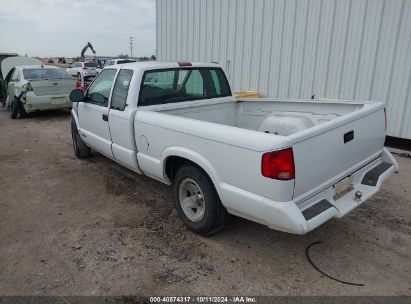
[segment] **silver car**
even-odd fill
[[[69,94],[75,87],[76,82],[66,71],[55,66],[43,65],[29,65],[27,66],[16,66],[11,69],[5,78],[8,98],[11,110],[11,118],[15,119],[20,112],[20,117],[26,116],[26,114],[34,111],[67,108],[71,108],[71,103],[69,99]]]
[[[98,74],[101,70],[97,62],[72,62],[74,63],[70,64],[66,70],[72,77],[76,77],[79,78],[80,74],[81,73],[85,75],[86,76],[94,76]]]

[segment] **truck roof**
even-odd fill
[[[112,65],[107,67],[107,68],[111,68],[115,67],[117,68],[126,66],[127,68],[144,70],[163,69],[171,68],[188,67],[220,67],[220,65],[216,63],[191,62],[172,62],[150,61],[143,61],[141,62],[135,62],[123,64]],[[190,65],[187,64],[192,64]]]
[[[23,66],[19,66],[22,68],[25,69],[38,69],[42,68],[53,69],[60,69],[59,67],[51,65],[27,65]]]

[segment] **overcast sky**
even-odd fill
[[[93,46],[97,55],[116,56],[120,54],[130,53],[129,44],[129,37],[134,35],[134,43],[133,56],[150,56],[155,53],[155,0],[0,0],[0,52],[14,52],[23,55],[48,57],[46,56],[79,56],[82,49],[89,40]],[[86,54],[92,54],[89,50]]]

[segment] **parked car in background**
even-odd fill
[[[14,66],[10,70],[5,78],[5,83],[7,87],[7,93],[10,104],[11,118],[15,119],[20,112],[20,117],[24,117],[29,113],[34,111],[66,108],[70,108],[71,104],[68,96],[75,86],[76,81],[64,70],[55,66],[43,65],[26,65],[24,66]]]
[[[70,64],[66,70],[72,77],[74,77],[78,78],[80,74],[80,72],[82,72],[86,75],[97,75],[100,71],[101,70],[97,62],[74,62]]]
[[[116,59],[111,59],[106,61],[104,65],[104,67],[117,64],[122,64],[136,62],[136,60],[132,59],[124,59],[118,58]]]
[[[3,92],[0,92],[1,93],[3,94],[3,105],[7,107],[8,110],[11,102],[11,101],[7,93],[7,89],[6,78],[10,71],[15,67],[21,65],[19,66],[28,65],[41,65],[42,63],[41,59],[31,57],[19,56],[15,55],[17,56],[9,56],[9,58],[6,58],[0,61],[0,67]]]
[[[222,228],[230,213],[264,224],[274,229],[297,234],[304,234],[333,218],[339,218],[347,214],[378,192],[382,184],[399,167],[392,155],[384,146],[386,122],[384,104],[380,102],[328,100],[235,99],[223,70],[218,64],[185,62],[175,63],[139,62],[105,67],[90,86],[85,94],[79,90],[72,91],[72,135],[75,155],[80,158],[88,157],[92,148],[135,172],[146,175],[174,187],[175,206],[184,223],[195,232],[208,235]]]
[[[101,69],[104,67],[107,60],[103,59],[96,59],[97,64],[98,62],[98,67]]]
[[[76,88],[86,91],[90,85],[93,81],[96,76],[97,75],[84,75],[86,74],[82,71],[81,71],[78,77],[76,84]]]

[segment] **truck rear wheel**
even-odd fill
[[[71,126],[73,145],[74,152],[77,158],[83,159],[88,158],[91,154],[91,148],[87,146],[81,138],[77,128],[76,123],[74,119],[73,118],[71,122]]]
[[[177,171],[174,181],[174,191],[176,208],[179,215],[188,228],[197,233],[203,235],[210,235],[222,229],[230,216],[222,204],[213,184],[210,179],[203,171],[196,167],[191,165],[185,165]]]

